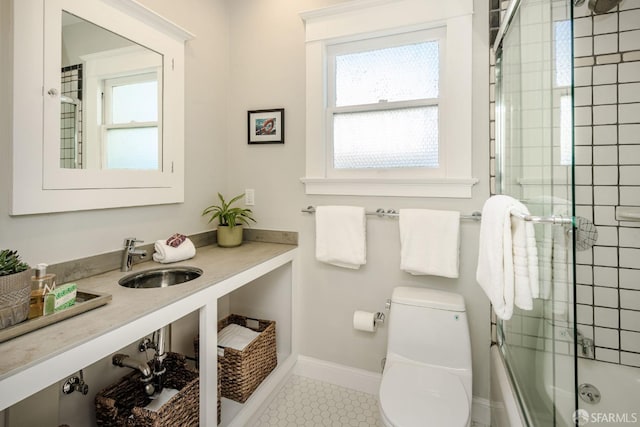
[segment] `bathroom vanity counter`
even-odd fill
[[[132,272],[113,271],[75,281],[80,290],[111,294],[113,299],[109,304],[0,344],[0,387],[3,391],[0,395],[0,411],[47,386],[68,376],[140,338],[194,311],[200,310],[200,320],[202,357],[207,359],[215,357],[217,313],[217,299],[274,270],[293,261],[296,251],[296,245],[256,242],[249,241],[236,248],[221,248],[211,245],[198,248],[195,258],[170,265],[185,265],[197,267],[203,270],[202,276],[191,281],[165,288],[143,289],[126,288],[119,285],[118,280]],[[211,390],[215,390],[215,370],[203,368],[201,372],[201,381],[212,386]],[[134,266],[132,273],[165,265],[152,262],[145,262]]]

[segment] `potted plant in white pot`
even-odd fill
[[[0,330],[23,321],[28,317],[31,289],[31,269],[29,265],[21,260],[16,250],[5,249],[0,251]]]
[[[209,223],[218,218],[217,237],[218,245],[222,247],[233,247],[238,246],[242,243],[243,231],[243,225],[249,225],[251,221],[256,222],[252,215],[254,214],[250,209],[238,207],[232,207],[233,204],[244,197],[244,193],[234,197],[227,203],[222,195],[218,193],[220,203],[212,205],[204,209],[202,215],[210,215]]]

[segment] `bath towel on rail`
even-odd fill
[[[366,226],[365,209],[361,207],[345,206],[318,206],[316,210],[316,260],[345,268],[358,269],[362,265],[366,264]]]
[[[569,289],[571,288],[569,269],[571,263],[568,253],[571,240],[568,236],[564,227],[553,224],[542,224],[539,228],[538,239],[540,243],[539,257],[540,261],[540,287],[539,294],[533,296],[546,300],[550,300],[553,312],[556,319],[568,320],[570,297]],[[557,197],[542,197],[537,199],[533,199],[541,210],[549,210],[557,215],[564,215],[571,210],[571,202]]]
[[[399,214],[399,221],[401,248],[401,269],[413,275],[434,275],[452,278],[457,278],[459,274],[459,238],[460,212],[454,211],[415,209],[400,209]]]
[[[528,209],[519,201],[509,196],[499,195],[488,199],[483,208],[479,242],[478,264],[475,278],[489,298],[496,314],[500,318],[506,320],[511,318],[514,304],[521,309],[531,310],[533,305],[533,295],[538,293],[538,262],[533,223],[511,215],[512,210],[529,215]]]

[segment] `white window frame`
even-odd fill
[[[156,71],[149,73],[143,73],[135,75],[123,77],[107,78],[103,80],[103,123],[101,127],[100,138],[100,142],[102,149],[101,161],[102,165],[102,169],[108,169],[108,161],[107,157],[108,147],[108,131],[116,129],[135,129],[155,127],[158,131],[157,148],[158,156],[156,170],[161,168],[162,162],[162,132],[160,132],[162,104],[162,94]],[[157,121],[120,123],[113,123],[112,113],[113,91],[114,87],[147,82],[155,82],[157,87],[158,95],[158,114]]]
[[[327,142],[326,170],[328,178],[376,178],[383,172],[387,177],[398,178],[414,178],[419,177],[426,178],[443,177],[443,171],[441,167],[433,168],[395,168],[383,169],[379,168],[357,169],[340,169],[334,168],[334,139],[333,118],[335,113],[342,113],[372,111],[388,111],[404,108],[436,106],[440,109],[441,90],[444,85],[446,71],[443,66],[443,61],[439,60],[439,91],[438,98],[418,99],[391,102],[380,102],[373,104],[353,105],[336,107],[335,103],[336,91],[335,58],[341,55],[395,47],[424,42],[438,42],[439,59],[443,58],[445,54],[445,28],[438,28],[361,40],[354,42],[327,45],[327,106],[326,110]],[[439,149],[443,142],[443,136],[439,133],[438,143]],[[441,119],[442,115],[438,113],[438,131],[442,125]],[[440,165],[443,165],[440,149],[438,157]]]
[[[110,109],[105,103],[105,82],[129,75],[133,76],[155,74],[158,82],[158,127],[163,130],[159,135],[159,139],[162,170],[167,167],[163,164],[167,159],[163,151],[168,147],[162,143],[167,134],[163,125],[163,116],[166,105],[163,101],[165,94],[165,74],[161,63],[158,63],[158,56],[138,46],[130,46],[81,56],[84,66],[83,119],[83,131],[86,137],[99,143],[93,147],[87,146],[84,150],[84,162],[88,169],[105,170],[104,125],[109,120],[107,116]],[[149,176],[163,173],[163,171],[144,170],[138,172]],[[134,170],[116,170],[130,172],[134,174]]]
[[[445,3],[429,0],[359,0],[301,14],[305,24],[306,58],[306,176],[301,179],[308,194],[470,198],[473,185],[479,181],[472,177],[472,24],[473,0],[463,0]],[[337,177],[328,166],[332,161],[331,134],[327,121],[328,97],[328,50],[331,45],[440,28],[445,34],[440,62],[447,75],[441,74],[439,109],[439,159],[440,167],[436,170],[416,172],[415,168],[405,170],[377,169],[373,171],[354,170]]]

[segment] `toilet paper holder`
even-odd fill
[[[374,321],[375,326],[380,326],[378,325],[384,324],[385,320],[385,314],[381,312],[376,312],[375,316]]]

